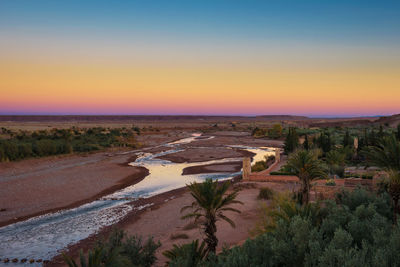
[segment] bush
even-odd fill
[[[325,184],[325,185],[330,186],[336,186],[336,184],[334,180],[335,179],[328,179]]]
[[[260,188],[259,192],[258,199],[265,199],[267,200],[272,199],[273,195],[274,195],[274,191],[271,189],[267,187],[264,187]]]
[[[11,139],[0,139],[0,161],[17,160],[32,157],[42,157],[52,155],[63,154],[75,152],[88,152],[112,146],[122,146],[137,147],[138,145],[134,134],[134,130],[124,128],[108,130],[98,127],[83,130],[75,128],[69,129],[53,129],[49,131],[36,131],[29,135],[24,132],[10,132]]]
[[[19,144],[18,147],[18,158],[26,158],[32,156],[33,152],[32,149],[32,145],[30,144]]]
[[[268,168],[268,167],[265,161],[258,161],[251,167],[251,171],[254,172],[259,172]]]
[[[268,167],[275,161],[275,156],[271,155],[272,156],[267,157],[266,156],[264,161],[259,161],[254,164],[251,168],[251,171],[254,172],[259,172],[269,168]]]
[[[100,147],[94,144],[78,144],[80,145],[75,145],[73,149],[74,151],[79,152],[88,152],[98,150],[100,149]]]
[[[9,141],[7,141],[3,143],[3,149],[5,153],[5,158],[12,161],[18,159],[18,155],[19,151],[18,152],[18,147],[15,142]]]
[[[370,192],[361,188],[357,188],[352,192],[346,191],[348,190],[343,190],[335,195],[335,199],[337,203],[347,207],[354,211],[358,206],[363,205],[373,205],[377,208],[377,212],[383,216],[391,220],[392,218],[392,212],[391,201],[390,197],[387,193],[383,193],[379,195],[377,195],[372,192]]]
[[[56,154],[57,150],[57,148],[55,143],[53,140],[45,139],[41,139],[43,140],[39,140],[34,143],[34,152],[39,156],[45,156],[52,155]]]
[[[216,256],[210,255],[199,264],[193,266],[322,266],[400,266],[400,225],[392,225],[391,217],[387,213],[391,207],[385,196],[376,196],[362,189],[357,189],[352,192],[342,192],[337,204],[331,200],[327,201],[321,206],[313,203],[303,206],[297,205],[289,200],[277,202],[274,214],[275,227],[271,230],[258,236],[252,240],[247,240],[243,245],[227,250]]]
[[[207,252],[204,241],[200,245],[198,240],[193,240],[192,243],[180,245],[173,245],[173,248],[170,250],[164,251],[163,254],[165,256],[171,261],[167,263],[169,266],[186,267],[197,266],[207,257]]]
[[[331,174],[336,175],[339,177],[344,177],[344,173],[345,169],[343,166],[335,165],[331,165],[330,167],[329,165],[330,172]]]
[[[364,174],[360,176],[362,177],[360,178],[365,179],[373,179],[373,175],[368,174]]]
[[[109,266],[117,267],[130,266],[137,266],[150,267],[156,262],[155,252],[161,245],[159,242],[155,243],[152,238],[148,238],[147,241],[143,242],[142,238],[138,236],[133,236],[127,237],[122,230],[114,230],[110,235],[107,241],[98,241],[96,246],[88,252],[88,260],[86,261],[85,256],[81,250],[80,255],[81,267],[88,266],[104,267]],[[64,254],[63,255],[65,262],[71,267],[78,267],[77,263],[70,257]]]

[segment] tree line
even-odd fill
[[[88,152],[116,146],[120,146],[137,147],[138,145],[135,136],[141,133],[139,127],[125,128],[104,128],[100,127],[90,128],[80,128],[74,127],[69,129],[59,129],[45,130],[30,132],[14,132],[4,128],[1,129],[2,138],[0,140],[0,161],[13,161],[33,157],[41,157],[53,155],[67,154],[75,152]]]

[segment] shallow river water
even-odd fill
[[[150,174],[140,182],[109,195],[100,200],[94,201],[76,208],[43,215],[0,228],[0,259],[9,258],[28,259],[50,259],[56,255],[63,249],[95,233],[102,227],[116,223],[133,209],[144,209],[144,206],[132,206],[127,204],[133,199],[150,197],[165,192],[182,187],[191,182],[196,181],[200,182],[208,178],[223,180],[231,178],[241,173],[212,173],[188,175],[181,175],[184,168],[192,166],[242,160],[242,158],[230,158],[194,163],[173,163],[167,160],[156,159],[160,156],[183,151],[182,144],[188,144],[195,141],[200,135],[195,135],[164,145],[169,150],[158,153],[146,153],[140,152],[136,161],[128,164],[132,166],[142,166],[148,169]],[[254,153],[253,163],[263,159],[265,155],[273,154],[275,150],[265,147],[261,148],[231,145],[226,147],[245,149]],[[7,263],[14,266],[25,264]],[[39,265],[35,264],[24,263],[30,266]],[[5,264],[1,261],[0,266]]]

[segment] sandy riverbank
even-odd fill
[[[148,174],[145,168],[128,166],[128,162],[133,161],[134,153],[122,153],[113,151],[115,153],[103,152],[85,155],[75,155],[50,158],[34,159],[18,162],[0,164],[0,204],[7,210],[0,213],[0,223],[6,224],[18,221],[37,215],[66,208],[75,207],[138,182]],[[169,155],[178,160],[182,160],[186,162],[199,162],[223,158],[240,158],[244,156],[250,156],[254,154],[238,148],[230,148],[226,146],[236,144],[254,146],[270,146],[269,140],[252,138],[248,134],[238,133],[223,133],[223,135],[217,133],[216,137],[211,139],[204,138],[181,146],[187,150]],[[197,173],[212,172],[234,172],[240,170],[241,162],[232,161],[221,164],[195,166],[198,169],[186,170]],[[155,201],[151,209],[157,209],[172,200],[166,196],[178,198],[181,191],[172,191],[150,199],[138,200],[134,205],[141,205],[147,201]],[[115,226],[125,228],[125,224],[130,225],[134,222],[141,221],[141,215],[148,211],[133,211]],[[89,247],[91,240],[96,237],[91,237],[80,242],[72,247],[77,249]],[[170,136],[162,141],[162,144],[173,141],[179,138]],[[153,152],[151,147],[141,149],[141,151]],[[169,147],[157,147],[156,150],[165,150]],[[280,146],[279,141],[271,141]],[[100,232],[105,233],[107,227]],[[159,233],[163,233],[163,229],[159,229]],[[149,235],[153,235],[150,231]]]
[[[148,170],[142,167],[130,167],[127,163],[133,161],[132,154],[119,154],[111,155],[103,152],[89,155],[85,157],[81,156],[74,156],[55,158],[32,159],[19,162],[0,164],[0,208],[5,210],[0,213],[0,227],[35,216],[64,209],[76,207],[141,181],[148,174]]]
[[[228,162],[213,164],[209,164],[197,166],[193,166],[189,167],[183,169],[182,175],[196,174],[207,173],[220,173],[218,172],[224,173],[228,172],[232,173],[240,171],[242,167],[242,161],[231,161],[233,162]]]
[[[180,211],[182,207],[191,203],[193,199],[189,192],[185,188],[181,188],[147,199],[141,200],[132,204],[137,206],[152,203],[152,206],[144,210],[132,212],[121,221],[115,225],[102,229],[99,233],[68,248],[68,254],[76,257],[79,253],[80,249],[86,250],[92,247],[98,238],[103,238],[111,232],[113,226],[124,230],[130,235],[139,235],[145,238],[152,235],[156,241],[160,241],[162,245],[157,251],[156,255],[158,260],[155,266],[164,266],[166,260],[162,253],[164,251],[172,248],[173,244],[181,244],[190,242],[195,239],[202,239],[202,235],[198,228],[190,227],[192,221],[188,220],[182,220]],[[267,186],[275,190],[280,191],[290,190],[292,185],[280,183],[258,183],[254,182],[248,183],[238,182],[232,187],[240,189],[237,199],[243,202],[243,206],[238,204],[233,206],[241,211],[241,214],[227,212],[226,215],[235,222],[237,228],[233,228],[227,223],[221,220],[217,224],[217,236],[219,240],[218,250],[220,251],[224,245],[229,247],[242,243],[251,236],[249,231],[253,230],[258,220],[258,210],[262,201],[257,199],[258,193],[260,187]],[[57,256],[46,266],[57,267],[62,266],[66,266],[61,256]],[[180,235],[186,235],[186,238],[174,238]]]
[[[190,163],[197,162],[201,162],[220,159],[230,158],[234,158],[253,157],[255,153],[243,150],[237,149],[233,149],[225,147],[190,147],[183,151],[158,157],[160,159],[168,160],[175,163],[182,163],[186,162]]]
[[[140,167],[134,167],[127,165],[136,159],[136,155],[126,150],[117,150],[85,154],[64,155],[34,159],[30,159],[14,162],[0,162],[0,227],[36,216],[65,209],[74,208],[121,189],[139,182],[148,174],[147,169]],[[173,135],[147,135],[141,138],[150,144],[158,145],[174,141],[191,135],[187,132],[180,132]],[[144,151],[150,147],[144,147]]]

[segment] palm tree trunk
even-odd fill
[[[398,204],[399,199],[398,198],[394,198],[393,201],[394,202],[393,213],[394,224],[397,224],[397,214],[399,209]]]
[[[309,192],[310,188],[309,183],[307,179],[303,179],[302,198],[302,204],[308,204],[309,202]]]
[[[218,240],[215,233],[216,233],[216,220],[212,215],[210,219],[209,217],[205,225],[205,232],[206,236],[205,241],[207,245],[207,248],[208,252],[213,252],[215,255],[216,251],[216,248],[218,244]]]

